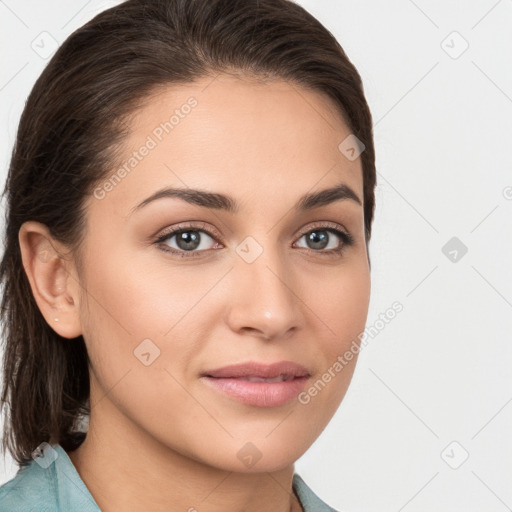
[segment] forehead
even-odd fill
[[[288,195],[292,199],[316,188],[325,188],[341,182],[347,183],[362,199],[363,184],[360,158],[353,161],[346,158],[337,146],[351,133],[332,100],[325,95],[281,80],[263,81],[221,74],[214,77],[206,77],[191,83],[162,88],[147,98],[129,121],[130,133],[123,143],[116,161],[105,178],[111,182],[102,207],[107,203],[119,213],[131,210],[135,204],[158,189],[167,186],[191,187],[225,192],[232,196],[249,197],[263,196],[284,202]]]

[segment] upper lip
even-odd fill
[[[265,378],[273,378],[282,375],[286,377],[304,377],[310,375],[309,371],[303,366],[297,363],[290,361],[281,361],[270,364],[265,364],[252,361],[244,363],[230,365],[217,369],[209,370],[202,373],[202,376],[221,378],[254,377]]]

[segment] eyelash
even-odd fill
[[[341,239],[341,245],[339,249],[323,250],[318,250],[302,248],[309,252],[320,254],[330,257],[340,257],[344,252],[346,248],[352,246],[355,242],[353,236],[332,224],[318,223],[311,226],[306,230],[301,232],[298,239],[299,240],[304,236],[316,230],[320,230],[335,234]],[[215,232],[205,229],[205,224],[200,225],[190,224],[186,224],[188,225],[175,227],[160,235],[154,242],[154,244],[160,244],[176,235],[186,232],[204,232],[218,243],[216,239],[221,237]],[[180,257],[200,257],[206,250],[194,251],[187,251],[172,249],[163,245],[159,248],[166,252],[171,253]]]

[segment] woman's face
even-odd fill
[[[107,443],[109,437],[151,444],[232,472],[273,471],[295,462],[314,441],[335,413],[350,383],[357,355],[353,342],[364,329],[370,296],[370,279],[364,234],[362,169],[360,159],[347,158],[338,147],[351,133],[326,97],[282,82],[262,83],[221,75],[181,86],[175,86],[151,98],[130,122],[132,130],[124,144],[118,164],[88,200],[83,272],[78,276],[85,291],[79,303],[80,322],[91,361],[91,424]],[[204,377],[219,368],[252,361],[265,365],[284,361],[293,362],[307,369],[309,377],[279,384]],[[321,191],[342,185],[348,187],[357,197],[342,192],[316,196]],[[163,193],[151,200],[152,195],[169,188],[185,191],[185,197]],[[348,364],[340,364],[341,357],[352,348],[353,358]],[[230,199],[194,195],[196,190]],[[310,194],[321,201],[299,201]],[[181,234],[168,234],[175,227],[183,230]],[[351,244],[336,229],[354,239]],[[225,391],[237,388],[241,396]]]

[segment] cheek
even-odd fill
[[[315,287],[316,293],[316,303],[310,305],[320,319],[319,328],[324,328],[325,335],[321,338],[322,363],[318,370],[317,379],[311,383],[314,389],[309,388],[311,401],[317,409],[318,414],[330,418],[337,409],[347,390],[354,372],[360,349],[360,335],[364,330],[366,322],[370,297],[370,276],[367,266],[363,263],[340,271],[339,275],[335,278],[324,280],[323,292],[319,293],[319,288]]]
[[[191,274],[165,264],[162,258],[155,258],[154,253],[158,249],[146,248],[138,253],[134,250],[107,251],[109,255],[106,259],[93,256],[89,257],[88,266],[87,290],[91,292],[88,297],[90,305],[101,318],[102,322],[121,332],[134,338],[160,337],[169,331],[191,306],[200,290],[196,282],[191,283]]]
[[[338,274],[333,273],[331,277],[323,279],[322,286],[315,286],[316,292],[313,292],[313,285],[308,296],[316,298],[316,302],[310,306],[323,322],[329,335],[325,338],[333,341],[326,346],[332,355],[333,350],[337,354],[351,344],[364,329],[367,317],[370,297],[370,277],[367,266],[362,263],[358,265],[354,265],[349,268],[342,268]]]
[[[91,393],[91,406],[97,414],[116,422],[120,437],[125,434],[123,429],[131,429],[130,422],[151,433],[153,437],[189,456],[198,456],[190,447],[202,439],[201,426],[207,425],[215,431],[218,426],[190,394],[187,377],[202,339],[194,329],[201,329],[194,320],[199,312],[207,312],[200,299],[212,286],[207,277],[202,278],[191,270],[183,271],[158,262],[157,266],[141,257],[138,261],[113,254],[108,262],[90,259],[87,300],[90,312],[84,332],[92,366]]]
[[[194,335],[194,330],[198,329],[198,311],[202,323],[208,323],[208,308],[204,308],[201,300],[218,280],[219,272],[213,271],[207,274],[194,271],[192,267],[179,268],[175,263],[172,267],[164,256],[155,257],[156,249],[150,248],[144,251],[116,250],[111,246],[109,250],[99,251],[88,258],[87,290],[86,297],[87,304],[83,305],[84,334],[92,363],[112,371],[118,377],[130,368],[138,370],[149,358],[152,368],[176,368],[186,366],[198,349],[193,340],[202,338]],[[109,254],[108,258],[100,257],[100,253]],[[115,375],[108,375],[109,380],[115,380]],[[149,352],[149,356],[140,357]]]
[[[168,425],[177,409],[193,418],[198,414],[182,386],[182,370],[187,368],[197,349],[183,331],[187,332],[187,312],[198,299],[201,287],[192,294],[193,285],[177,270],[165,272],[146,265],[143,259],[123,258],[121,254],[110,252],[109,259],[90,257],[88,263],[86,303],[83,307],[84,334],[95,379],[96,395],[100,409],[107,404],[100,398],[107,394],[112,402],[128,416],[149,419],[158,417],[160,421]],[[163,403],[175,404],[173,408],[162,407]]]

